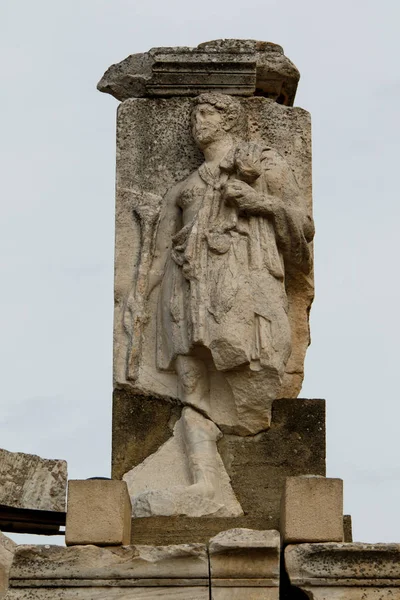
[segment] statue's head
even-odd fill
[[[233,138],[241,138],[245,137],[246,131],[246,125],[245,116],[241,105],[239,101],[227,95],[219,93],[206,93],[197,97],[195,106],[192,113],[192,133],[195,140],[200,149],[206,148],[210,144],[220,139],[230,136]]]

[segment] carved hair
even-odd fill
[[[229,125],[228,131],[237,138],[246,139],[248,133],[247,120],[240,101],[239,101],[228,95],[220,93],[214,93],[205,93],[198,96],[195,101],[195,105],[204,104],[208,104],[214,106],[216,109],[224,114]]]

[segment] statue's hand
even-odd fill
[[[253,183],[261,175],[262,171],[261,159],[262,157],[262,147],[258,144],[254,142],[250,142],[248,143],[242,143],[237,149],[235,159],[237,169],[242,179],[248,183]]]
[[[250,185],[240,180],[233,179],[227,181],[222,191],[224,199],[228,204],[232,204],[242,211],[250,211],[248,212],[256,211],[260,203],[259,195],[257,193]]]
[[[144,299],[138,295],[131,294],[128,299],[126,304],[123,318],[125,330],[129,333],[131,333],[133,328],[134,323],[145,323],[148,321],[149,317],[148,313],[147,313]]]
[[[158,216],[162,200],[162,197],[156,194],[149,192],[140,190],[136,188],[125,188],[120,186],[118,189],[118,194],[130,205],[132,209],[139,217],[142,222],[149,223],[153,223]]]

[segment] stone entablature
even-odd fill
[[[165,546],[133,546],[98,547],[93,545],[68,547],[52,546],[17,546],[10,576],[10,587],[5,600],[52,600],[56,597],[65,600],[209,600],[270,600],[298,598],[298,587],[312,600],[400,600],[400,544],[327,543],[323,544],[302,544],[288,546],[285,551],[285,565],[292,587],[288,589],[281,588],[280,537],[277,531],[258,531],[247,529],[233,529],[216,535],[208,544],[185,544]]]
[[[204,43],[195,48],[181,47],[153,48],[146,53],[134,54],[108,68],[98,85],[98,90],[110,94],[121,101],[136,97],[152,97],[195,96],[206,91],[211,91],[243,96],[260,95],[270,98],[284,105],[292,106],[294,101],[300,74],[296,67],[284,54],[282,47],[274,43],[251,40],[226,40],[216,40]]]

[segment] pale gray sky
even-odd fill
[[[0,310],[1,332],[0,348],[1,380],[0,447],[68,460],[71,479],[110,474],[115,127],[116,100],[96,91],[96,83],[110,64],[154,46],[189,45],[221,37],[252,38],[280,43],[302,74],[295,104],[311,111],[313,121],[316,293],[312,316],[312,343],[306,363],[306,376],[301,397],[327,398],[328,475],[345,479],[345,511],[352,514],[356,541],[400,541],[399,384],[399,322],[398,225],[400,214],[398,191],[400,69],[399,35],[400,5],[397,0],[285,0],[203,0],[197,3],[180,0],[1,0],[0,29],[2,91],[0,98],[2,215],[0,235]]]

